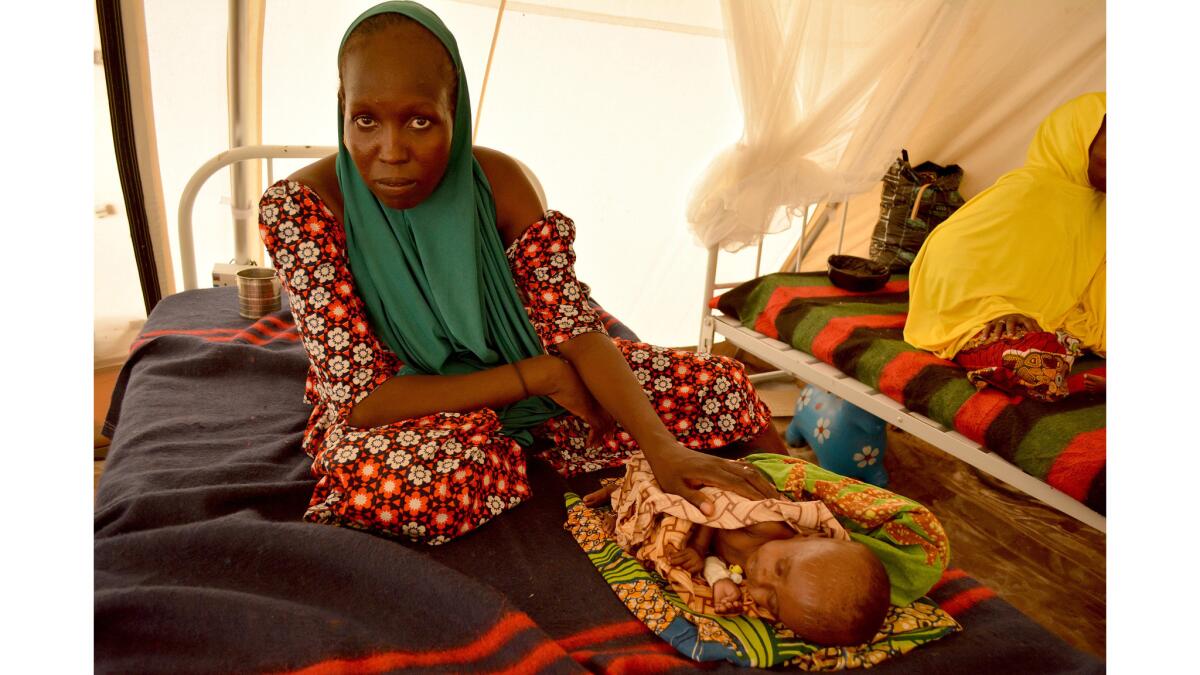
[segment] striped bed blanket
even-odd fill
[[[1057,403],[1045,403],[1003,393],[993,388],[975,389],[960,366],[903,342],[902,333],[908,307],[908,281],[905,275],[894,275],[882,289],[869,293],[849,292],[833,286],[824,273],[776,273],[748,281],[713,299],[712,305],[745,326],[812,355],[894,399],[911,410],[955,430],[1101,514],[1105,513],[1106,408],[1103,394],[1079,393]],[[1082,378],[1084,371],[1103,372],[1104,360],[1091,356],[1078,360],[1070,377]]]
[[[165,298],[152,312],[139,343],[121,372],[108,419],[112,443],[96,497],[94,517],[94,654],[97,673],[154,672],[416,672],[568,673],[773,672],[723,663],[699,664],[676,651],[629,612],[567,530],[564,494],[592,491],[603,477],[620,476],[620,468],[564,479],[542,461],[529,462],[532,499],[477,531],[443,546],[428,547],[348,529],[301,522],[315,482],[299,442],[311,408],[303,402],[306,358],[287,307],[256,322],[239,318],[233,288],[190,291]],[[878,666],[878,672],[969,673],[1100,673],[1105,665],[1052,635],[961,569],[949,568],[929,596],[964,629]]]

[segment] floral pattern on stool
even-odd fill
[[[793,419],[785,432],[788,445],[798,446],[807,443],[815,452],[821,466],[834,472],[882,487],[887,484],[888,476],[883,464],[883,453],[886,448],[886,422],[821,389],[808,385],[802,391],[796,403]]]

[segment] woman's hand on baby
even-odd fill
[[[605,443],[615,432],[615,422],[610,414],[602,408],[584,384],[573,366],[563,359],[548,354],[520,362],[521,373],[526,379],[528,389],[531,395],[548,397],[568,411],[585,421],[589,427],[588,447],[597,447]]]
[[[766,499],[778,496],[778,492],[759,470],[746,463],[720,458],[690,450],[677,442],[652,449],[642,449],[663,492],[679,495],[697,507],[705,516],[712,516],[714,508],[710,498],[700,490],[705,486],[729,490],[749,499]]]
[[[717,612],[722,614],[733,613],[739,613],[743,612],[742,595],[740,589],[731,579],[725,578],[717,581],[713,586],[713,594],[714,604]]]
[[[694,574],[702,572],[704,568],[704,559],[699,552],[689,546],[679,549],[669,546],[665,550],[668,559],[671,564],[684,569],[689,572]]]
[[[1038,323],[1030,317],[1014,313],[999,317],[985,324],[982,332],[984,339],[998,339],[1002,337],[1013,337],[1018,330],[1022,330],[1026,332],[1038,332],[1042,330]]]

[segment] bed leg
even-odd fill
[[[706,270],[704,294],[702,309],[701,331],[696,353],[703,355],[711,353],[715,332],[715,324],[710,305],[715,289],[715,280],[719,249],[716,244],[708,248],[708,257]]]
[[[712,316],[708,315],[702,319],[701,333],[698,346],[697,352],[703,355],[711,353],[715,334],[715,322]]]

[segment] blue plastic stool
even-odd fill
[[[881,419],[854,406],[822,389],[806,384],[797,401],[793,418],[786,431],[785,437],[789,445],[800,446],[806,442],[814,451],[822,468],[881,487],[887,486],[888,476],[883,464],[883,457],[886,446],[886,423]]]

